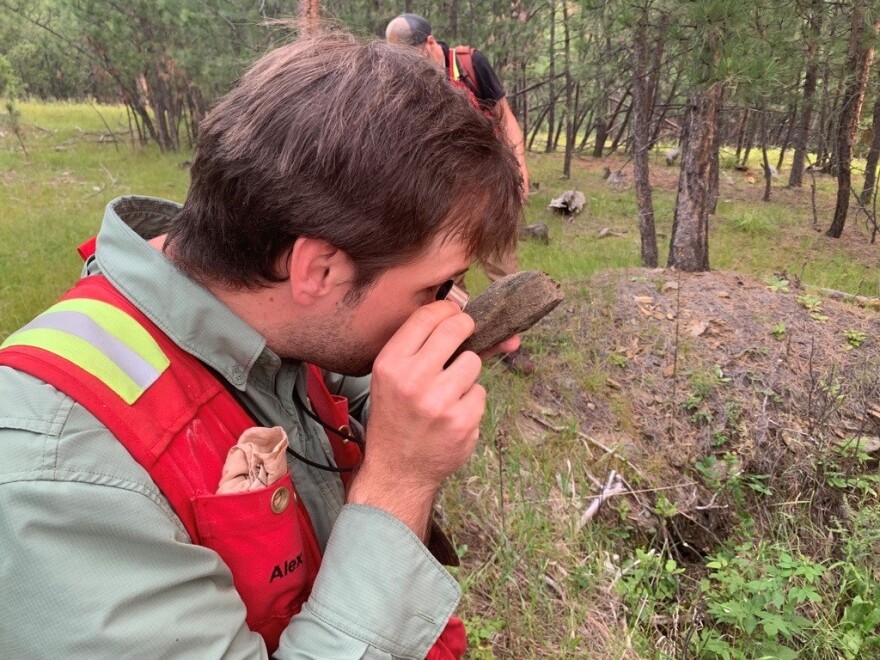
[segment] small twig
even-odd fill
[[[110,127],[106,121],[104,117],[95,105],[91,104],[92,109],[97,113],[102,122],[106,128],[108,132],[111,137],[116,151],[120,150],[119,149],[118,143],[116,135]]]
[[[615,456],[629,466],[637,476],[646,481],[644,475],[638,467],[627,458],[616,451],[616,448],[612,449],[595,439],[587,435],[582,432],[578,431],[578,436],[586,440],[607,453]]]
[[[566,599],[564,592],[558,583],[552,578],[544,573],[543,578],[545,583],[556,596],[564,603]]]
[[[677,443],[677,430],[676,425],[677,399],[678,361],[678,353],[680,337],[681,301],[681,272],[677,270],[676,306],[675,317],[675,336],[674,340],[672,386],[672,393],[671,428],[673,444]]]
[[[816,230],[819,226],[816,199],[816,193],[817,189],[815,173],[815,169],[808,155],[807,157],[807,161],[809,165],[808,170],[811,176],[811,197],[813,220],[812,226]]]
[[[612,469],[609,473],[605,486],[599,496],[595,498],[584,512],[579,521],[576,528],[578,532],[594,517],[603,503],[612,497],[623,493],[627,491],[626,487],[619,481],[617,472]]]
[[[105,167],[102,163],[100,166],[102,170],[103,170],[110,180],[110,185],[114,187],[117,183],[116,179],[106,166]]]
[[[567,427],[553,425],[538,415],[530,412],[523,413],[524,414],[549,430],[551,430],[558,433],[564,431]]]

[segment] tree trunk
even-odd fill
[[[583,128],[583,135],[578,146],[578,150],[581,151],[585,150],[589,137],[592,132],[594,123],[593,121],[594,109],[593,111],[592,103],[585,112],[585,116],[581,124]]]
[[[652,111],[652,92],[647,70],[648,58],[647,40],[648,8],[644,6],[633,33],[632,103],[633,115],[633,159],[634,175],[641,241],[641,262],[644,267],[657,268],[658,254],[651,185],[649,180],[650,122]]]
[[[570,34],[568,18],[568,3],[562,3],[562,15],[564,35],[564,68],[566,91],[565,110],[566,141],[564,154],[563,177],[566,179],[570,178],[572,157],[574,148],[574,137],[575,113],[573,89],[574,84],[571,73],[571,53]]]
[[[458,0],[447,0],[448,4],[448,21],[447,32],[450,38],[454,40],[458,38]]]
[[[610,154],[615,153],[624,134],[630,123],[632,110],[632,103],[630,103],[624,116],[624,118],[616,135],[609,149]]]
[[[739,125],[738,134],[737,145],[735,157],[735,163],[740,164],[740,157],[742,153],[745,142],[746,128],[749,117],[749,107],[743,108],[742,118]]]
[[[596,134],[593,153],[593,158],[601,158],[603,155],[605,142],[607,138],[607,133],[608,127],[605,119],[604,114],[598,117],[596,121]],[[604,98],[600,103],[600,107],[606,104]],[[599,111],[604,113],[604,108]]]
[[[792,133],[794,128],[797,116],[797,104],[796,102],[792,104],[790,113],[787,119],[787,127],[785,132],[785,136],[782,142],[780,153],[777,163],[777,171],[781,172],[783,167],[785,154],[791,142]]]
[[[716,128],[712,142],[712,147],[710,157],[709,187],[708,198],[708,213],[713,216],[716,212],[719,195],[720,175],[720,150],[722,142],[722,134],[718,127],[720,121],[724,100],[724,87],[721,87],[718,93],[718,99],[714,119]]]
[[[558,118],[555,135],[553,136],[553,140],[552,144],[554,153],[557,150],[560,137],[566,121],[566,114],[564,110],[563,111],[562,116]]]
[[[880,159],[880,84],[878,87],[873,108],[872,127],[872,138],[870,148],[867,156],[864,181],[862,191],[860,196],[863,203],[867,206],[871,203],[876,181],[877,166]],[[880,82],[880,75],[878,75],[878,82]]]
[[[549,73],[548,96],[550,105],[548,110],[547,117],[548,132],[545,152],[550,153],[553,149],[553,142],[555,130],[555,104],[556,100],[555,85],[556,74],[555,73],[555,27],[556,19],[555,0],[550,0],[550,11],[549,59]]]
[[[851,190],[851,169],[852,151],[869,72],[874,54],[874,43],[880,22],[873,16],[866,22],[866,1],[862,0],[853,7],[852,26],[847,61],[848,80],[846,84],[838,132],[838,187],[837,200],[833,222],[826,233],[829,237],[840,238],[846,221]]]
[[[826,62],[822,76],[823,86],[819,112],[818,129],[818,135],[816,149],[817,154],[816,163],[816,168],[824,168],[827,157],[828,147],[828,135],[826,130],[826,126],[828,119],[828,107],[830,100],[830,65]]]
[[[811,20],[811,38],[806,44],[807,65],[802,94],[802,108],[798,123],[791,168],[788,185],[791,189],[802,187],[806,156],[808,149],[810,128],[813,118],[814,100],[818,77],[818,39],[821,28],[821,7],[823,0],[814,0],[813,6],[815,12]]]
[[[757,131],[758,123],[753,114],[748,125],[745,143],[745,149],[741,165],[742,167],[747,168],[750,156],[750,153],[754,143],[755,135]]]
[[[768,127],[767,129],[768,120],[767,116],[768,112],[765,102],[761,108],[760,126],[761,138],[761,148],[765,185],[762,201],[766,202],[770,202],[772,175],[768,156],[767,145]]]
[[[716,129],[717,107],[720,90],[719,84],[712,84],[697,90],[688,101],[684,130],[681,170],[667,265],[685,271],[705,271],[709,269],[708,243],[708,197],[711,151]]]

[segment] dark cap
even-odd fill
[[[422,16],[410,13],[404,13],[392,20],[388,25],[386,29],[386,39],[393,43],[401,43],[414,46],[418,46],[424,43],[432,33],[432,28],[430,22]]]

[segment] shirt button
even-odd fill
[[[271,510],[276,514],[282,513],[287,507],[291,498],[290,491],[285,486],[281,486],[274,491],[271,501]]]
[[[235,384],[241,384],[245,382],[246,376],[244,370],[239,366],[235,366],[232,371],[232,379]]]

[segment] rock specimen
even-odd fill
[[[481,353],[515,334],[525,331],[555,308],[564,298],[560,285],[546,274],[538,271],[525,271],[509,275],[494,282],[488,289],[468,303],[465,310],[477,322],[474,334],[465,341],[452,358],[465,350]]]

